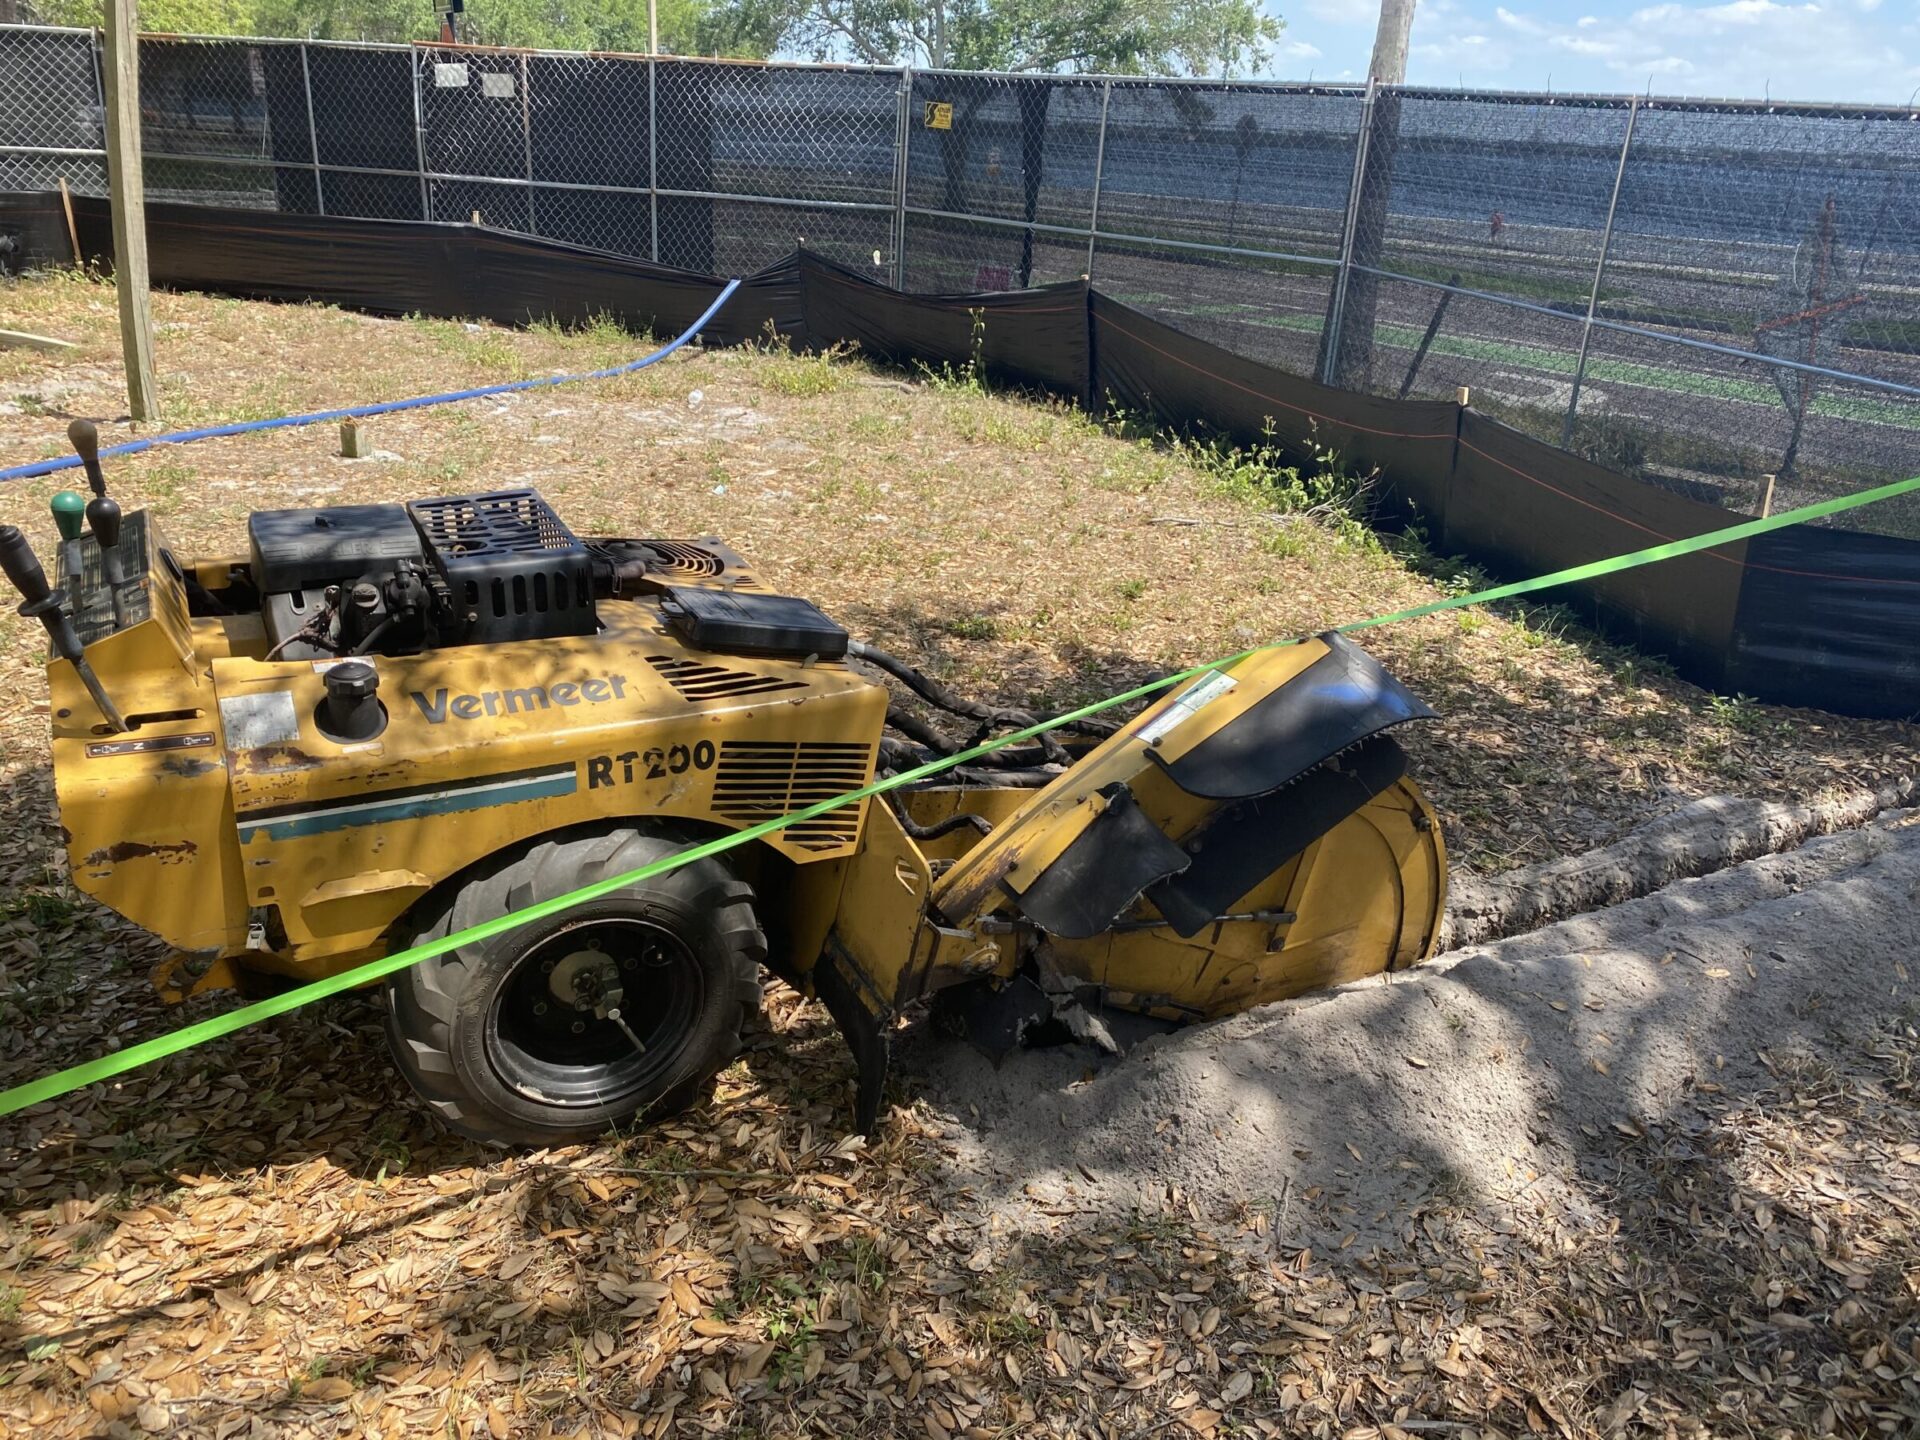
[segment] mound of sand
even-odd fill
[[[1013,1054],[998,1069],[963,1043],[923,1030],[907,1046],[901,1062],[943,1117],[960,1187],[1017,1225],[1022,1215],[1136,1211],[1172,1190],[1204,1208],[1269,1205],[1302,1237],[1391,1231],[1411,1200],[1438,1192],[1477,1203],[1495,1224],[1582,1224],[1590,1217],[1581,1172],[1600,1141],[1666,1121],[1684,1104],[1760,1086],[1778,1063],[1806,1055],[1836,1058],[1909,1000],[1908,964],[1920,927],[1920,812],[1888,811],[1865,825],[1510,939],[1454,951],[1415,971],[1155,1038],[1113,1061],[1078,1046]]]

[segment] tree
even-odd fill
[[[780,48],[817,59],[997,72],[1234,75],[1262,67],[1282,29],[1282,21],[1261,14],[1255,0],[741,0],[738,6],[760,30],[779,34]],[[943,210],[966,214],[982,148],[993,145],[986,131],[1011,125],[1016,133],[1024,221],[1017,271],[1019,285],[1031,283],[1034,235],[1053,87],[1042,79],[994,80],[952,77],[940,82],[939,98],[952,105],[949,127],[932,132],[942,174]],[[1177,109],[1209,108],[1174,91],[1166,100]]]
[[[751,15],[758,31],[777,30],[782,48],[821,60],[840,59],[880,65],[907,63],[928,67],[1029,72],[1243,74],[1266,63],[1283,23],[1261,14],[1253,0],[745,0],[735,9]]]
[[[142,0],[138,22],[146,31],[399,42],[434,38],[439,28],[430,0]],[[646,0],[599,0],[587,7],[563,0],[472,0],[462,19],[462,38],[475,43],[635,53],[646,50],[648,39]],[[739,15],[711,0],[658,0],[661,42],[668,52],[762,58],[771,54],[779,35],[755,26],[751,12]],[[102,0],[26,0],[35,17],[49,23],[88,26],[100,24]]]

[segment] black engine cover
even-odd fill
[[[330,584],[350,583],[368,571],[391,571],[399,560],[423,561],[421,537],[402,505],[382,505],[355,505],[253,512],[248,521],[253,579],[263,596],[320,589]]]

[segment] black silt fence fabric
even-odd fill
[[[1351,468],[1380,471],[1382,503],[1404,514],[1434,514],[1442,508],[1455,445],[1459,407],[1451,402],[1393,400],[1331,388],[1247,359],[1182,332],[1095,292],[1090,307],[1095,393],[1101,403],[1181,428],[1204,427],[1243,443],[1276,442],[1298,458],[1331,452]]]
[[[1334,451],[1351,467],[1380,471],[1380,495],[1389,508],[1425,523],[1440,545],[1518,579],[1726,526],[1733,513],[1618,474],[1449,402],[1394,399],[1323,387],[1189,336],[1076,282],[1014,292],[903,296],[817,255],[799,253],[753,274],[704,334],[711,343],[749,343],[773,331],[815,349],[846,341],[890,362],[964,366],[977,355],[988,375],[1247,442],[1272,442],[1301,455]],[[1586,582],[1556,595],[1602,627],[1706,686],[1848,714],[1910,718],[1920,713],[1920,542],[1823,526],[1797,526],[1752,540]],[[723,281],[614,254],[464,225],[348,219],[168,204],[148,205],[150,267],[157,284],[275,300],[319,300],[376,313],[576,323],[604,314],[665,337],[683,330],[715,299]],[[0,264],[65,263],[71,258],[58,196],[0,194]],[[83,257],[111,263],[111,230],[104,200],[74,198]]]
[[[17,273],[30,267],[68,262],[72,258],[58,195],[38,192],[29,194],[0,192],[0,274]]]
[[[522,325],[542,318],[573,326],[609,315],[631,329],[669,336],[684,330],[714,301],[724,281],[587,248],[459,224],[379,221],[148,204],[149,267],[156,284],[280,301],[318,300],[378,314],[420,314]],[[769,322],[779,333],[805,339],[797,256],[748,277],[734,301],[707,327],[706,340],[724,344],[764,338]],[[94,263],[111,264],[111,232],[107,202],[94,197],[74,197],[83,253]],[[41,210],[22,206],[18,213],[32,217],[41,260],[65,260],[65,235],[49,229]],[[0,229],[15,211],[0,197]]]
[[[1914,719],[1920,705],[1920,544],[1897,538],[1801,524],[1750,541],[1722,688],[1779,703],[1805,705],[1844,714]]]
[[[989,377],[1039,387],[1086,404],[1090,394],[1088,339],[1088,289],[1084,282],[1070,282],[1028,290],[974,295],[905,295],[880,286],[818,256],[803,255],[805,334],[812,345],[851,343],[870,356],[899,364],[917,363],[961,369],[977,361]]]
[[[1462,413],[1460,440],[1438,534],[1443,548],[1464,552],[1501,574],[1538,574],[1722,528],[1740,518],[1719,509],[1615,474],[1469,410]],[[1545,593],[1544,600],[1567,604],[1604,632],[1673,663],[1694,682],[1717,688],[1731,641],[1747,541],[1728,545]]]

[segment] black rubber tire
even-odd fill
[[[759,1009],[766,940],[754,913],[752,890],[713,857],[626,887],[589,904],[424,961],[392,978],[387,989],[387,1033],[396,1062],[413,1088],[449,1128],[472,1139],[507,1146],[543,1147],[591,1140],[620,1125],[675,1113],[694,1103],[741,1048],[743,1029]],[[611,833],[544,842],[466,885],[423,921],[415,940],[433,939],[632,869],[685,848],[685,839],[621,828]],[[642,1052],[606,1033],[611,1020],[571,1015],[539,992],[556,951],[581,944],[580,936],[651,937],[642,978],[673,998],[649,1021],[636,994],[629,1022],[645,1040]],[[550,1058],[574,1042],[549,1019],[532,1020],[529,998],[567,1023],[582,1019],[602,1055],[611,1039],[622,1053],[614,1060]],[[543,1083],[527,1083],[530,1066]]]

